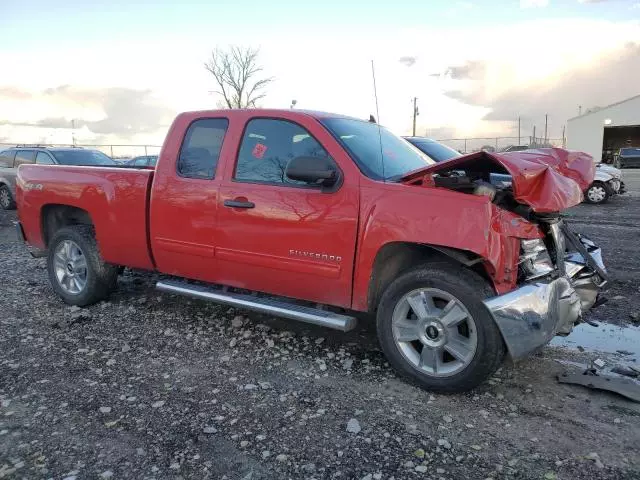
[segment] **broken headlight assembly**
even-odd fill
[[[548,251],[542,239],[535,239],[531,240],[521,240],[521,252],[519,260],[519,276],[522,281],[533,280],[547,275],[553,272],[555,268]]]

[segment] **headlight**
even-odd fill
[[[536,239],[532,240],[521,240],[521,254],[519,260],[519,267],[523,280],[530,280],[547,275],[555,270],[552,260],[542,239]]]

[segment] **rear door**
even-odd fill
[[[198,118],[190,123],[179,150],[175,152],[176,158],[165,157],[165,161],[155,173],[150,206],[150,237],[154,259],[158,269],[164,273],[207,281],[216,281],[214,251],[216,243],[216,221],[220,181],[219,172],[221,150],[228,126],[228,120],[222,117]]]
[[[350,306],[353,264],[357,229],[358,203],[358,178],[352,170],[354,166],[332,137],[312,117],[299,117],[290,120],[271,118],[252,118],[245,124],[234,167],[226,169],[219,197],[218,226],[216,253],[219,282],[238,287],[345,307]],[[329,191],[287,178],[285,171],[289,160],[298,156],[329,157],[342,172],[342,184]]]

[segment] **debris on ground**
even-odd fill
[[[640,384],[625,378],[597,375],[582,373],[570,373],[566,372],[557,376],[558,381],[561,383],[581,385],[592,389],[609,391],[620,395],[636,402],[640,402]]]

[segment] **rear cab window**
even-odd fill
[[[215,178],[216,171],[223,142],[229,123],[226,118],[204,118],[193,121],[187,130],[180,152],[177,164],[177,171],[180,176],[189,178],[210,179]]]

